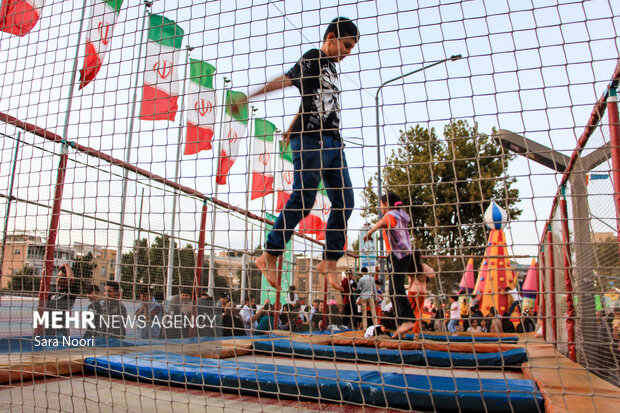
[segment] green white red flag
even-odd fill
[[[300,221],[298,228],[300,232],[315,235],[318,240],[325,240],[325,231],[327,222],[331,208],[331,203],[328,197],[322,181],[321,180],[317,193],[314,205],[309,215]],[[294,168],[292,154],[289,144],[285,149],[281,141],[280,150],[280,172],[278,175],[278,193],[276,207],[276,211],[281,211],[289,200],[293,190]]]
[[[187,104],[186,119],[187,126],[186,137],[186,143],[184,154],[189,155],[196,154],[203,150],[211,150],[216,120],[216,94],[213,85],[213,80],[215,73],[215,67],[206,62],[194,59],[190,59],[190,77],[188,94],[186,97]]]
[[[152,14],[149,18],[149,24],[146,63],[140,119],[145,120],[174,120],[178,109],[178,99],[181,84],[179,80],[178,72],[182,65],[178,64],[184,30],[173,21],[163,16]]]
[[[0,7],[0,31],[20,36],[24,36],[29,33],[39,20],[44,3],[44,0],[1,0]]]
[[[280,142],[279,167],[280,172],[277,177],[277,186],[278,190],[277,197],[276,210],[281,211],[288,201],[292,193],[293,189],[294,170],[292,154],[290,145],[284,146],[284,142]]]
[[[221,185],[226,184],[228,174],[239,153],[240,141],[246,134],[248,115],[248,109],[247,104],[241,105],[236,113],[232,113],[230,109],[231,102],[247,101],[247,97],[243,93],[234,91],[227,91],[226,96],[226,109],[222,125],[220,150],[216,183]]]
[[[303,233],[315,235],[317,240],[325,240],[325,231],[331,208],[331,203],[328,197],[322,181],[321,181],[312,210],[299,224],[299,231]]]
[[[251,200],[263,197],[273,192],[274,176],[272,168],[272,155],[274,151],[274,147],[273,142],[276,129],[275,124],[263,119],[258,118],[254,120],[255,135],[252,159],[252,185]]]
[[[119,15],[123,0],[95,0],[92,6],[92,11],[90,19],[90,27],[87,33],[86,44],[86,53],[83,67],[80,71],[80,90],[88,84],[94,79],[101,68],[110,45],[113,34],[113,29]]]

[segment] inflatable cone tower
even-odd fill
[[[506,288],[512,289],[516,285],[517,277],[511,266],[508,256],[505,234],[503,229],[507,223],[507,213],[492,200],[484,215],[486,226],[491,230],[489,234],[485,257],[480,267],[479,276],[475,291],[479,295],[478,299],[479,307],[483,314],[488,314],[491,308],[495,308],[498,315],[508,311],[510,306],[510,295],[505,292]]]
[[[530,267],[527,273],[524,281],[522,290],[523,300],[523,309],[534,309],[535,302],[538,291],[538,268],[537,263],[535,258],[533,258]]]

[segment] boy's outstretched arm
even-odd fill
[[[244,105],[248,103],[249,99],[288,87],[294,85],[289,77],[285,75],[281,75],[281,76],[266,82],[261,88],[256,91],[252,93],[246,98],[241,97],[236,100],[232,101],[231,106],[231,111],[234,113],[238,112],[240,106]]]

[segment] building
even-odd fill
[[[39,277],[43,274],[43,270],[45,266],[45,254],[46,242],[39,236],[21,233],[7,235],[2,265],[2,275],[1,288],[4,289],[8,288],[12,277],[27,268],[32,268],[33,275]],[[55,249],[54,266],[52,284],[55,285],[55,277],[60,267],[73,261],[75,256],[73,249],[68,246],[57,246]]]
[[[292,283],[297,287],[299,297],[304,299],[306,304],[310,304],[314,299],[323,299],[325,282],[325,277],[318,275],[317,266],[321,259],[319,258],[297,257],[296,256]],[[355,258],[345,255],[337,262],[337,269],[343,276],[348,269],[355,269]],[[334,300],[338,303],[342,302],[341,293],[329,287],[327,301]]]
[[[617,242],[617,237],[616,233],[612,232],[593,232],[592,235],[592,239],[594,243],[604,243]]]

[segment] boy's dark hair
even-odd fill
[[[368,273],[369,271],[367,267],[362,267],[360,271],[362,273]]]
[[[393,192],[387,192],[386,194],[382,195],[381,200],[384,203],[391,207],[393,207],[396,203],[401,201],[400,197],[395,193]]]
[[[181,290],[181,294],[186,294],[191,296],[193,291],[192,290],[191,288],[184,288]]]
[[[110,287],[116,292],[120,291],[120,284],[119,282],[110,280],[106,282],[106,286]]]
[[[335,33],[336,38],[347,37],[355,37],[357,42],[359,39],[359,32],[357,27],[354,22],[350,19],[345,17],[337,17],[330,23],[325,32],[323,40],[326,40],[329,33]]]

